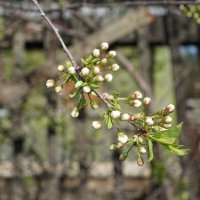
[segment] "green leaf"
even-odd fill
[[[147,138],[149,151],[149,159],[147,160],[152,161],[154,156],[153,153],[153,143],[151,139]]]
[[[107,126],[108,129],[112,128],[113,124],[112,117],[111,119],[110,115],[106,114],[104,116],[105,122]]]
[[[82,58],[81,57],[81,62],[84,64],[86,64],[86,61]]]
[[[99,84],[93,83],[91,84],[90,85],[91,89],[97,89],[101,86]]]
[[[158,132],[154,132],[149,134],[148,135],[147,137],[151,138],[153,140],[162,144],[170,145],[171,144],[177,144],[179,135],[180,135],[182,128],[182,123],[181,123],[175,127],[171,128],[170,129]]]
[[[79,110],[85,106],[87,102],[86,101],[83,95],[81,95],[79,102],[77,107],[78,107]]]
[[[186,149],[182,148],[181,150],[181,146],[183,145],[164,145],[164,147],[174,154],[177,155],[181,156],[186,154],[190,152],[190,149]]]
[[[80,80],[81,81],[76,82],[75,87],[75,88],[79,88],[80,87],[84,84],[84,82]]]

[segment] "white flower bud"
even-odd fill
[[[94,68],[94,74],[97,75],[100,73],[100,68],[96,66]]]
[[[173,112],[175,110],[175,106],[173,104],[169,104],[166,108],[169,113]]]
[[[171,128],[172,125],[170,124],[163,124],[162,126],[167,129],[167,128]]]
[[[55,85],[55,81],[53,79],[49,79],[48,81],[47,79],[46,86],[48,88],[53,87]]]
[[[101,122],[97,121],[93,121],[92,123],[92,127],[95,129],[97,129],[101,128]]]
[[[147,97],[146,96],[143,100],[143,102],[145,105],[149,105],[151,101],[151,98]]]
[[[75,118],[79,116],[79,113],[77,107],[76,107],[72,110],[71,115],[71,116]]]
[[[104,77],[107,82],[111,82],[113,78],[113,75],[111,74],[106,74],[105,77]]]
[[[99,57],[100,55],[100,50],[98,49],[94,49],[92,53],[93,57]]]
[[[141,92],[139,91],[135,91],[131,96],[132,99],[142,99],[143,96]]]
[[[68,73],[71,74],[75,74],[76,72],[75,67],[72,66],[68,68]]]
[[[100,62],[102,63],[100,64],[106,64],[107,62],[107,58],[102,58]]]
[[[95,92],[92,91],[91,94],[93,96],[97,96]]]
[[[151,117],[146,117],[145,123],[146,121],[147,125],[151,125],[150,126],[154,124],[154,122]]]
[[[90,87],[88,86],[84,86],[83,88],[83,92],[88,93],[92,92],[91,91]]]
[[[99,82],[103,82],[104,80],[103,76],[102,75],[98,75],[94,77],[95,80]]]
[[[60,93],[62,91],[62,87],[63,86],[59,85],[55,87],[55,91],[58,93]]]
[[[128,141],[128,136],[124,134],[123,135],[119,135],[118,137],[118,141],[124,144],[125,143]]]
[[[164,122],[168,124],[172,122],[172,118],[170,116],[166,116],[164,119]]]
[[[116,56],[116,51],[111,50],[111,51],[108,52],[108,55],[112,58]]]
[[[145,154],[147,151],[146,150],[143,146],[139,148],[140,153]]]
[[[100,48],[103,50],[107,50],[109,48],[109,44],[107,42],[103,42],[100,44]]]
[[[120,69],[118,68],[120,68],[118,64],[113,64],[111,67],[112,71],[116,71]]]
[[[126,113],[124,113],[122,114],[120,119],[124,121],[128,121],[130,119],[130,115]]]
[[[141,144],[143,143],[143,139],[140,135],[138,138],[138,139]]]
[[[135,107],[139,107],[143,104],[142,103],[140,100],[136,99],[134,100],[133,101],[133,106]]]
[[[116,110],[111,112],[111,116],[114,120],[115,119],[119,118],[121,114],[120,111]]]
[[[63,72],[65,68],[63,65],[58,65],[57,69],[59,70],[57,71]]]
[[[90,70],[86,67],[85,67],[81,69],[81,75],[84,76],[88,76],[90,72]]]

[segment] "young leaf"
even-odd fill
[[[174,144],[175,143],[177,138],[171,138],[167,136],[168,135],[161,137],[163,138],[157,138],[153,135],[155,134],[149,134],[147,137],[161,144],[170,145],[170,144]]]
[[[151,139],[147,138],[149,151],[149,159],[147,160],[152,161],[154,156],[153,153],[153,143]]]
[[[78,89],[75,89],[73,93],[69,95],[70,97],[71,98],[72,98],[78,95],[80,91],[80,88],[76,88]]]
[[[174,154],[177,155],[181,156],[186,154],[190,152],[190,149],[184,149],[182,148],[181,150],[180,145],[164,145],[166,149],[167,149]]]
[[[113,124],[112,117],[111,119],[110,115],[106,114],[104,116],[105,122],[107,126],[108,129],[112,128]]]
[[[80,80],[81,81],[76,82],[75,87],[75,88],[79,88],[80,87],[84,84],[84,82]]]

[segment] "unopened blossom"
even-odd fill
[[[91,88],[88,86],[84,86],[83,88],[83,92],[88,93],[92,92],[91,91]]]
[[[143,102],[145,105],[149,105],[151,101],[151,98],[147,97],[146,96],[143,100]]]
[[[90,70],[86,67],[85,67],[81,69],[81,75],[84,76],[88,76],[90,72]]]
[[[118,64],[112,64],[111,69],[112,71],[116,71],[120,69],[118,68],[120,68]]]
[[[122,114],[120,119],[123,121],[128,121],[130,119],[130,115],[128,113],[124,113]]]
[[[108,52],[108,55],[112,58],[116,56],[116,51],[111,50],[111,51]]]
[[[98,49],[94,49],[92,53],[93,57],[99,57],[100,55],[100,50]]]
[[[173,104],[169,104],[166,108],[169,113],[173,112],[175,110],[175,106]]]
[[[142,103],[140,100],[136,99],[131,102],[133,102],[133,106],[135,107],[139,107],[143,104]]]
[[[57,69],[59,69],[57,70],[61,72],[64,71],[65,67],[62,65],[58,65]]]
[[[104,77],[107,82],[111,82],[113,78],[113,75],[111,74],[106,74],[105,77]]]
[[[141,146],[139,149],[140,153],[146,154],[145,153],[147,152],[145,148],[146,147]]]
[[[75,67],[72,66],[68,68],[68,73],[71,74],[75,74],[76,72]]]
[[[102,63],[100,64],[106,64],[107,62],[107,58],[102,58],[100,62]]]
[[[132,99],[142,99],[143,96],[141,92],[139,91],[135,91],[131,96]]]
[[[125,135],[118,136],[118,141],[124,144],[125,143],[128,141],[128,136],[124,134]]]
[[[145,119],[146,124],[151,126],[152,124],[153,126],[154,122],[152,118],[150,117],[146,117],[146,121]]]
[[[79,116],[79,113],[77,107],[76,107],[72,110],[71,115],[71,116],[75,118]]]
[[[109,44],[106,42],[102,42],[100,45],[101,50],[107,50],[109,48]]]
[[[101,128],[101,122],[97,121],[93,121],[92,123],[92,127],[95,129],[97,129]]]
[[[48,88],[53,87],[55,85],[55,81],[53,79],[49,79],[48,81],[47,79],[46,86]]]
[[[55,91],[58,93],[60,93],[62,91],[62,87],[63,86],[59,85],[55,87]]]
[[[104,80],[103,76],[102,75],[98,75],[94,77],[95,80],[99,82],[103,82]]]
[[[118,119],[119,118],[121,114],[120,111],[116,110],[115,110],[111,112],[111,117],[114,119]]]
[[[99,67],[97,66],[95,66],[94,69],[94,74],[97,75],[101,72]]]
[[[168,116],[167,115],[164,119],[164,122],[168,124],[172,122],[172,117]]]
[[[167,129],[170,128],[171,128],[172,125],[170,124],[163,124],[162,126]]]

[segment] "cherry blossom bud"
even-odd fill
[[[100,62],[102,63],[100,64],[106,64],[107,62],[107,58],[102,58]]]
[[[100,50],[98,49],[94,49],[92,53],[93,57],[99,57],[100,55]]]
[[[128,121],[130,119],[130,115],[126,113],[122,114],[120,119],[123,121]]]
[[[63,72],[65,68],[63,65],[58,65],[57,69],[59,70],[57,71]]]
[[[68,73],[71,74],[75,74],[76,72],[75,67],[72,66],[68,68]]]
[[[108,55],[112,58],[116,56],[116,51],[111,50],[111,51],[108,52]]]
[[[141,99],[143,96],[141,92],[139,91],[135,91],[131,96],[132,99]]]
[[[94,74],[97,75],[100,73],[100,68],[97,66],[95,66],[94,69]]]
[[[173,104],[169,104],[166,108],[170,114],[172,112],[175,110],[175,106]]]
[[[109,48],[109,44],[106,42],[102,42],[100,45],[101,50],[107,50]]]
[[[137,160],[137,162],[139,166],[143,166],[144,165],[144,161],[143,158],[139,157]]]
[[[166,116],[164,119],[164,122],[168,124],[172,122],[172,118],[170,116]]]
[[[88,76],[90,72],[90,70],[86,67],[85,67],[81,69],[81,75],[84,76]]]
[[[113,144],[111,144],[109,148],[110,151],[116,150],[117,149],[117,145]]]
[[[171,128],[172,125],[170,124],[163,124],[162,126],[167,129],[170,128]]]
[[[95,92],[92,91],[91,94],[93,96],[97,96]]]
[[[138,139],[141,144],[143,143],[143,139],[140,135],[138,138]]]
[[[99,82],[103,82],[104,80],[103,76],[102,75],[98,75],[94,77],[95,80]]]
[[[55,81],[53,79],[49,79],[48,81],[47,79],[46,86],[48,88],[53,87],[55,85]]]
[[[97,121],[93,121],[92,123],[92,127],[95,129],[97,129],[101,128],[101,122]]]
[[[76,118],[80,115],[79,114],[77,107],[74,107],[74,108],[71,113],[71,116],[75,118]]]
[[[90,87],[88,86],[84,86],[83,88],[83,92],[88,93],[92,92],[91,91]]]
[[[140,153],[145,154],[147,152],[145,148],[142,146],[139,148]]]
[[[121,154],[120,153],[119,160],[122,161],[126,160],[127,156],[128,158],[128,154],[129,153],[125,152]]]
[[[111,82],[113,78],[113,75],[111,74],[107,74],[105,75],[105,79],[107,82]]]
[[[140,100],[136,99],[135,98],[132,102],[134,107],[139,108],[142,104],[142,102]]]
[[[118,119],[119,118],[121,114],[120,111],[116,110],[115,110],[111,112],[111,117],[114,119]]]
[[[118,64],[113,64],[111,67],[112,71],[116,71],[120,69],[118,68],[120,68]]]
[[[145,123],[146,121],[147,125],[151,125],[150,126],[154,124],[154,122],[151,117],[146,117]]]
[[[151,98],[147,97],[146,96],[143,100],[143,102],[145,105],[149,105],[151,101]]]
[[[128,141],[128,136],[124,134],[125,135],[118,136],[118,141],[124,144]]]
[[[55,91],[58,93],[60,93],[62,91],[62,87],[63,86],[59,85],[55,87]]]
[[[117,145],[118,150],[119,149],[123,147],[125,145],[121,142],[118,142]]]

